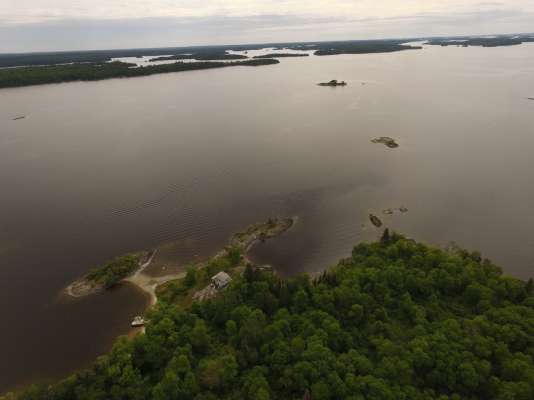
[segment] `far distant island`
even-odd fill
[[[307,57],[310,55],[306,53],[269,53],[271,54],[260,55],[252,57],[255,59],[276,58],[280,58],[301,57]]]
[[[448,46],[454,46],[467,47],[471,46],[488,47],[495,47],[519,45],[525,43],[534,42],[534,35],[498,35],[500,36],[482,37],[464,37],[434,38],[425,43],[429,45],[437,45],[445,47]]]
[[[242,45],[172,47],[162,48],[128,49],[82,51],[62,52],[0,54],[0,68],[11,67],[44,66],[75,63],[98,63],[111,62],[120,58],[139,58],[151,56],[153,61],[174,60],[215,60],[246,59],[246,55],[238,54],[232,54],[232,52],[242,52],[246,54],[252,50],[272,49],[279,55],[288,50],[313,51],[315,55],[321,55],[381,53],[417,49],[421,49],[421,46],[413,46],[406,44],[408,40],[356,40],[323,42],[277,43]]]

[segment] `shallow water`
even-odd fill
[[[501,265],[507,273],[523,278],[534,276],[534,188],[531,184],[534,141],[534,103],[526,99],[534,95],[534,43],[504,48],[431,48],[387,54],[289,58],[274,66],[225,68],[86,83],[73,83],[0,90],[0,186],[2,190],[0,214],[0,313],[4,321],[0,336],[0,392],[34,380],[57,378],[87,364],[109,349],[116,335],[127,333],[132,317],[142,311],[146,299],[129,286],[78,301],[59,301],[58,292],[75,278],[116,255],[170,241],[180,243],[179,258],[184,261],[215,252],[238,229],[271,216],[299,215],[299,222],[289,233],[254,250],[253,258],[274,265],[284,275],[320,269],[349,254],[356,241],[373,239],[381,233],[367,220],[370,211],[380,216],[386,225],[428,243],[443,245],[453,240],[470,249],[477,249]],[[401,145],[397,150],[369,142],[376,136],[392,136]],[[350,83],[344,88],[317,87],[314,83],[338,78]],[[386,216],[381,210],[405,205],[410,212]],[[24,120],[12,121],[18,115],[28,115]]]

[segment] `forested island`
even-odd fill
[[[270,399],[331,399],[416,400],[505,399],[526,400],[534,398],[534,284],[503,275],[501,270],[479,254],[454,247],[444,250],[422,244],[386,230],[378,242],[357,244],[351,256],[312,279],[307,274],[283,280],[272,272],[246,264],[227,289],[212,299],[183,304],[182,289],[196,285],[193,275],[166,288],[166,295],[150,312],[145,334],[119,339],[109,354],[100,358],[92,367],[55,384],[34,385],[19,394],[7,394],[2,400],[28,400],[189,399],[194,400],[237,399],[263,400]],[[232,265],[243,263],[243,258],[234,253]]]
[[[115,78],[124,78],[146,76],[155,74],[207,69],[237,66],[259,66],[276,64],[280,61],[273,59],[264,59],[254,60],[250,60],[227,62],[206,61],[192,62],[181,62],[137,67],[133,64],[120,62],[98,63],[83,63],[59,65],[27,67],[8,68],[0,69],[0,88],[15,87],[44,84],[77,81],[91,81]]]
[[[101,266],[93,268],[87,275],[75,281],[66,288],[66,293],[73,297],[81,297],[98,292],[102,290],[109,289],[125,278],[131,275],[150,261],[156,252],[152,249],[151,251],[128,254],[120,256]]]

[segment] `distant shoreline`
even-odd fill
[[[12,54],[0,54],[0,89],[79,81],[96,81],[115,78],[124,78],[146,76],[155,74],[240,66],[264,66],[281,63],[277,58],[308,57],[311,53],[315,56],[328,56],[348,54],[353,55],[389,53],[411,50],[421,50],[423,46],[496,47],[511,46],[534,42],[534,37],[530,34],[511,35],[476,36],[429,38],[364,40],[253,45],[213,46],[149,49],[111,50]],[[140,65],[136,63],[123,62],[125,58],[142,58],[150,56],[149,62],[176,60],[178,62]],[[248,57],[248,51],[269,49],[269,54]]]

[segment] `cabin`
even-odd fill
[[[134,327],[140,327],[144,326],[146,321],[144,319],[142,316],[136,316],[132,322],[131,321],[131,326]]]
[[[228,286],[230,283],[232,279],[231,278],[226,272],[222,271],[214,275],[211,279],[211,283],[218,289],[222,289]]]

